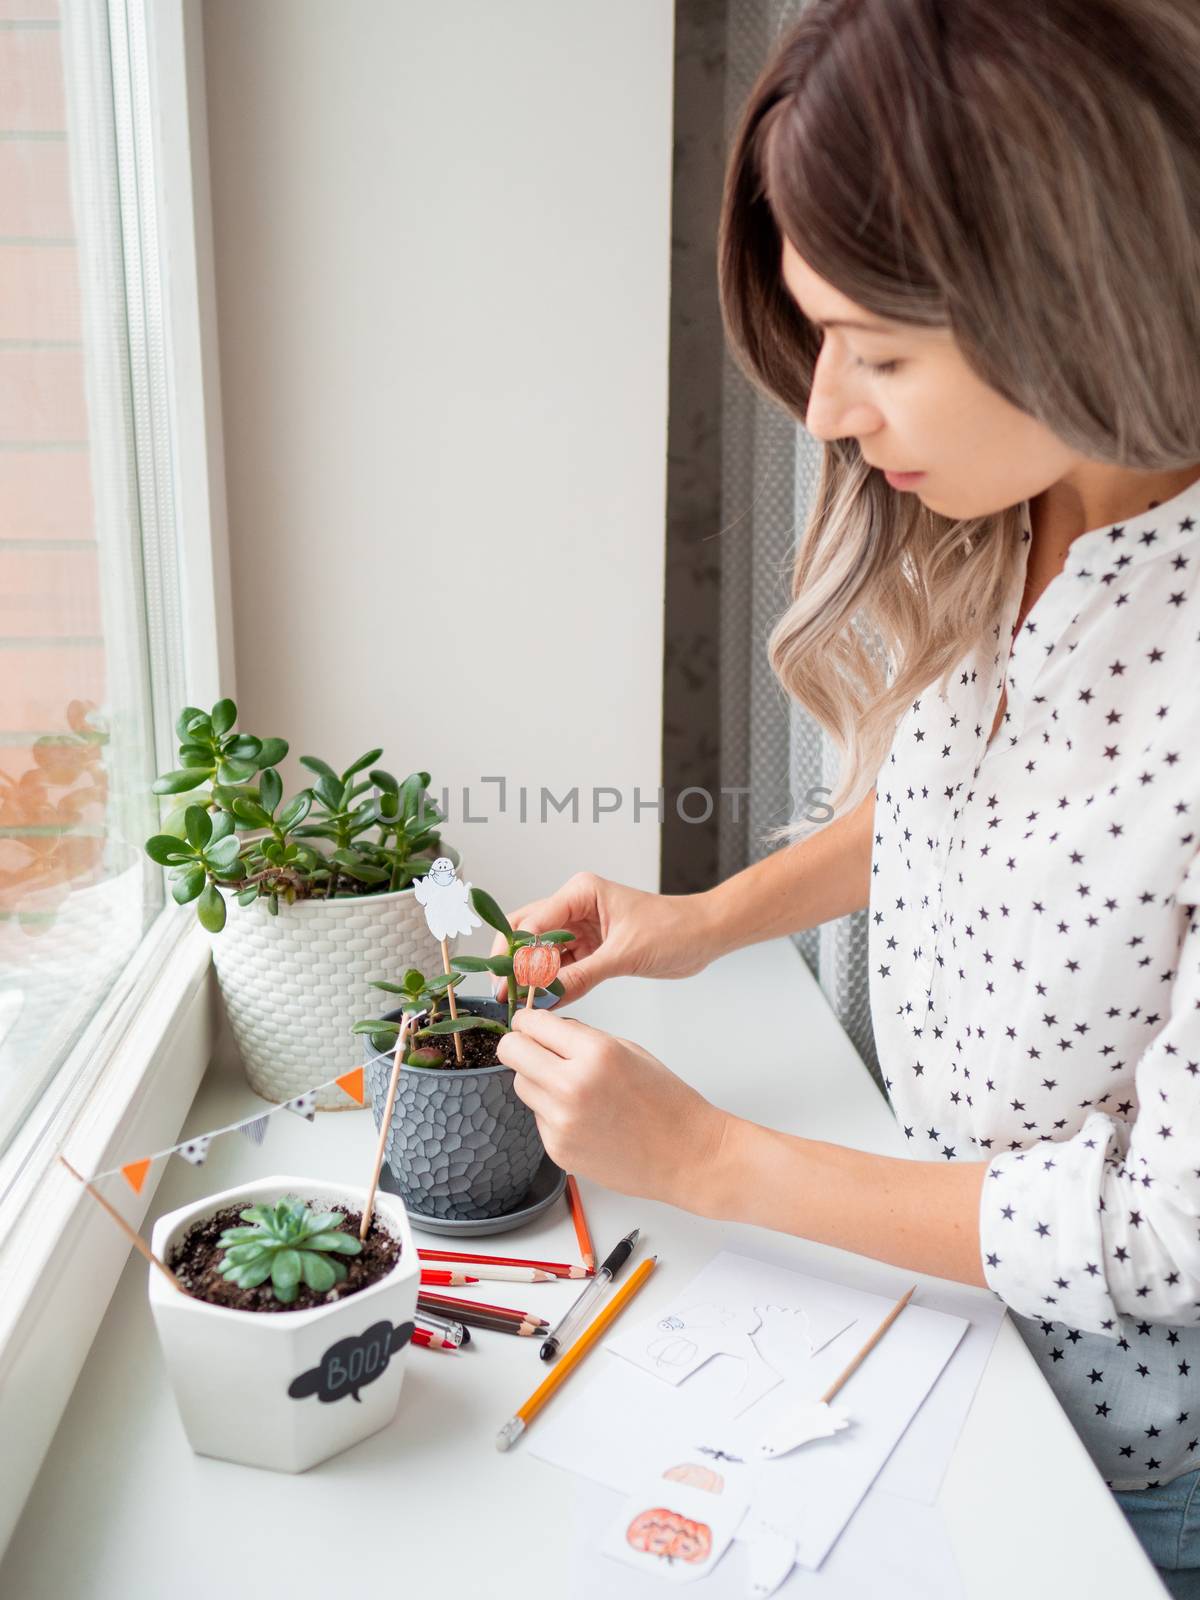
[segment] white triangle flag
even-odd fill
[[[204,1164],[211,1140],[209,1135],[201,1135],[175,1147],[176,1151],[191,1164],[197,1167]]]
[[[257,1146],[261,1146],[264,1140],[267,1129],[269,1114],[239,1124],[239,1130],[246,1139]]]
[[[284,1103],[284,1108],[311,1121],[315,1118],[316,1095],[314,1091],[307,1091]]]

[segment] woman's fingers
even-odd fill
[[[498,1040],[496,1048],[497,1059],[504,1065],[510,1067],[520,1076],[524,1076],[540,1086],[551,1087],[561,1078],[563,1058],[534,1039],[516,1031],[509,1031]]]
[[[529,903],[513,915],[511,922],[513,929],[536,934],[563,927],[576,935],[576,942],[560,947],[561,964],[559,978],[565,994],[555,1002],[560,1005],[585,993],[597,980],[590,971],[583,971],[585,960],[577,952],[596,942],[594,937],[584,944],[582,937],[593,929],[597,918],[596,879],[592,873],[581,872],[576,874],[550,896]],[[497,999],[507,1001],[508,993],[506,977],[499,977],[493,981],[493,993]],[[495,956],[507,953],[507,940],[497,932],[489,955]]]
[[[599,1030],[577,1018],[560,1015],[546,1008],[530,1010],[521,1007],[514,1013],[513,1030],[521,1039],[536,1043],[559,1060],[574,1057],[600,1034]]]

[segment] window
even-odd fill
[[[150,940],[177,926],[174,906],[164,908],[162,876],[141,848],[159,822],[152,778],[173,762],[171,721],[185,700],[164,341],[161,318],[152,161],[140,12],[116,0],[0,0],[0,1156],[30,1120],[69,1088],[85,1028],[130,980]]]

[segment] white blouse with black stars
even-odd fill
[[[1082,533],[1014,636],[1025,580],[1024,559],[1001,621],[938,695],[936,683],[905,711],[877,780],[869,921],[871,1011],[885,1085],[914,1157],[987,1162],[980,1212],[982,1265],[1111,1487],[1126,1490],[1164,1482],[1200,1464],[1200,768],[1200,481],[1135,518]],[[1031,539],[1028,502],[1021,507],[1025,560]],[[1005,717],[987,742],[1006,680]]]

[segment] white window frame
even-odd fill
[[[8,1542],[129,1254],[128,1242],[56,1159],[61,1150],[83,1174],[175,1141],[211,1055],[219,1016],[209,943],[190,906],[181,908],[169,901],[0,1163],[0,1193],[11,1186],[4,1212],[14,1217],[0,1244],[0,1554]],[[143,317],[130,339],[161,340],[162,391],[136,394],[138,438],[140,489],[150,505],[173,505],[185,682],[173,684],[160,656],[156,708],[161,742],[182,703],[209,705],[223,694],[236,696],[212,253],[201,0],[110,0],[115,86],[131,95],[133,115],[117,128],[123,190],[138,185],[136,226],[125,230],[126,273],[140,273]],[[152,1170],[140,1195],[109,1196],[134,1228],[141,1226],[160,1176]],[[171,495],[160,493],[167,474]]]

